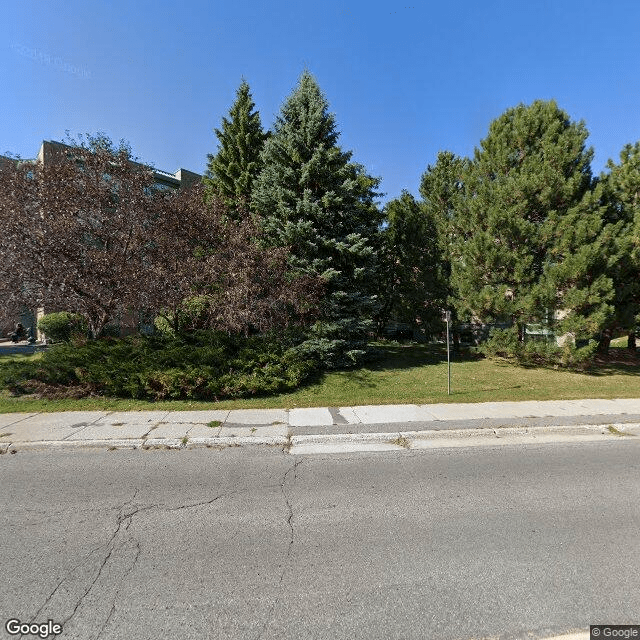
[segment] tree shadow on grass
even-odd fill
[[[349,370],[338,371],[330,372],[334,375],[344,379],[346,383],[357,386],[360,388],[376,388],[380,382],[372,379],[371,371],[364,369],[351,369]]]
[[[374,353],[361,367],[341,369],[321,372],[318,376],[308,380],[304,386],[310,386],[317,383],[323,383],[329,374],[344,379],[345,383],[362,388],[376,388],[385,382],[373,376],[374,372],[405,370],[424,367],[426,365],[437,365],[447,361],[446,347],[441,345],[406,344],[392,343],[387,344],[375,343],[373,347]],[[480,360],[484,357],[467,351],[451,354],[451,363]]]
[[[569,373],[598,377],[621,375],[635,377],[640,375],[640,352],[635,354],[624,348],[611,348],[608,355],[597,354],[593,361],[582,366],[568,367],[563,367],[540,360],[539,362],[519,362],[514,359],[494,358],[494,362],[497,366],[506,367],[517,367],[527,370],[535,370],[562,371]]]
[[[447,361],[446,345],[436,344],[404,344],[392,343],[386,344],[376,343],[373,347],[376,352],[371,360],[365,364],[365,368],[374,371],[394,369],[408,369],[430,365],[437,365]],[[452,363],[469,362],[483,359],[483,356],[464,348],[456,353],[451,352],[450,357]]]
[[[601,377],[615,375],[621,375],[635,377],[640,376],[640,365],[609,364],[605,365],[597,365],[597,364],[579,373],[596,377]]]
[[[596,376],[617,375],[640,376],[640,351],[632,351],[624,347],[611,347],[606,355],[601,354],[597,354],[592,365],[585,373]]]

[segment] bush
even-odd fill
[[[174,326],[177,312],[178,325],[179,331],[193,331],[196,327],[203,326],[209,303],[209,299],[205,296],[196,296],[184,300],[180,309],[175,313],[168,313],[156,316],[153,322],[155,330],[163,334],[175,337],[176,333]]]
[[[560,364],[569,368],[578,369],[583,369],[587,367],[591,364],[598,349],[598,342],[591,339],[587,345],[578,348],[570,344],[565,344],[561,350]]]
[[[120,336],[121,332],[121,325],[115,322],[111,322],[105,325],[104,325],[100,333],[100,338],[105,338],[109,337],[116,338]]]
[[[531,366],[560,366],[574,369],[583,368],[591,362],[597,349],[597,344],[594,340],[582,347],[577,347],[568,341],[561,347],[552,342],[531,340],[523,342],[518,339],[517,327],[511,327],[507,329],[497,329],[493,331],[489,340],[479,346],[479,351],[489,357],[499,357],[516,360],[519,364]]]
[[[507,329],[494,329],[491,333],[490,338],[479,346],[479,351],[488,357],[516,358],[517,360],[522,354],[522,344],[518,338],[517,327],[511,327]]]
[[[83,317],[77,314],[73,314],[68,312],[57,312],[44,315],[38,320],[37,327],[50,340],[54,342],[70,342],[74,334],[86,334],[87,330],[87,324]]]
[[[54,391],[58,396],[64,387],[75,398],[81,389],[85,395],[93,394],[154,400],[165,399],[191,399],[218,400],[276,393],[292,390],[311,379],[318,370],[318,360],[297,352],[295,348],[299,339],[294,332],[250,337],[234,336],[208,331],[200,331],[181,338],[164,335],[138,335],[115,339],[105,338],[74,344],[62,343],[51,348],[36,362],[11,362],[0,365],[0,387],[10,388],[14,393],[38,392],[45,396]]]
[[[366,342],[355,343],[344,340],[312,336],[293,347],[294,352],[304,358],[308,358],[318,363],[318,367],[324,370],[337,370],[354,369],[378,358],[377,350],[371,347]]]
[[[167,318],[163,316],[156,316],[153,323],[155,332],[163,335],[175,337],[175,333],[174,329]]]
[[[7,388],[18,394],[23,393],[28,393],[29,391],[25,385],[30,380],[35,378],[37,370],[37,362],[26,360],[4,362],[0,363],[0,388]]]

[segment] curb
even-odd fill
[[[199,437],[189,438],[185,443],[182,439],[168,438],[159,438],[141,439],[137,438],[125,439],[110,439],[43,441],[7,443],[0,444],[0,455],[21,450],[56,449],[105,448],[109,450],[122,449],[184,449],[207,448],[221,448],[251,445],[286,446],[290,443],[287,437],[264,437],[238,436],[236,437]]]
[[[543,427],[514,427],[433,431],[412,431],[366,434],[314,435],[291,437],[290,454],[332,453],[366,451],[420,450],[442,448],[452,448],[577,442],[609,441],[623,439],[631,439],[640,436],[640,423],[617,423],[604,425],[547,426]]]
[[[572,436],[602,434],[606,435],[629,436],[640,435],[640,423],[616,423],[603,425],[565,425],[534,427],[512,427],[465,429],[429,430],[415,431],[399,431],[379,433],[335,434],[323,434],[292,436],[290,439],[292,444],[318,444],[328,442],[354,442],[363,441],[384,442],[401,437],[414,440],[447,441],[463,439],[485,439],[492,440],[511,437],[554,435]],[[618,430],[619,434],[612,433],[608,427]]]
[[[347,452],[361,450],[398,450],[480,446],[497,446],[513,444],[536,444],[567,441],[582,442],[602,440],[607,441],[640,437],[640,423],[611,423],[613,424],[531,427],[512,427],[446,430],[401,431],[378,433],[330,434],[275,436],[195,437],[186,439],[166,438],[152,438],[69,440],[4,443],[0,444],[0,454],[13,453],[19,450],[96,448],[117,449],[175,449],[220,448],[256,445],[283,446],[290,454],[321,452]]]

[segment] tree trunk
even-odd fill
[[[598,352],[605,355],[609,354],[609,348],[611,340],[611,329],[605,329],[602,333],[600,339],[598,348]]]
[[[457,326],[457,323],[453,323],[453,351],[455,354],[459,353],[460,349],[460,333]]]
[[[636,334],[634,330],[630,330],[628,334],[627,348],[635,353],[636,349]]]
[[[171,321],[172,328],[175,336],[179,336],[180,326],[180,312],[177,306],[174,310],[173,317]]]
[[[108,313],[104,311],[96,318],[94,318],[90,324],[91,334],[92,339],[97,339],[101,337],[104,329],[106,325],[110,318]]]

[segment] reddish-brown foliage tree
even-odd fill
[[[24,306],[23,296],[24,280],[21,273],[22,268],[19,262],[22,247],[19,227],[14,223],[21,207],[17,204],[20,199],[18,191],[18,183],[17,161],[0,158],[0,326],[13,327]]]
[[[291,322],[306,323],[314,319],[323,289],[321,278],[291,277],[287,260],[288,248],[265,248],[260,241],[262,232],[257,222],[246,210],[240,209],[230,214],[222,199],[212,198],[205,205],[202,185],[195,185],[185,192],[163,194],[157,199],[158,209],[153,236],[152,268],[146,289],[156,301],[164,300],[163,313],[177,331],[203,327],[245,334],[286,326]]]
[[[138,276],[144,264],[149,229],[153,214],[152,175],[148,168],[132,162],[128,151],[124,149],[114,152],[110,149],[63,148],[54,162],[18,163],[4,171],[0,199],[0,218],[11,239],[10,244],[2,240],[0,251],[3,261],[0,272],[12,289],[11,299],[34,308],[43,307],[47,310],[66,310],[84,315],[93,335],[99,335],[104,327],[118,312],[139,307],[139,300],[144,297]]]
[[[64,148],[54,163],[6,162],[0,168],[0,296],[4,315],[15,314],[21,306],[76,312],[85,317],[93,335],[98,337],[107,323],[123,312],[164,313],[178,330],[202,327],[247,333],[252,329],[264,330],[311,317],[322,289],[318,279],[291,279],[287,272],[286,249],[262,249],[258,242],[259,230],[248,215],[239,222],[232,222],[222,202],[214,201],[205,206],[201,186],[177,193],[163,193],[154,189],[153,173],[148,167],[133,162],[127,147],[116,150],[109,146]],[[200,310],[196,317],[184,312],[195,297]]]

